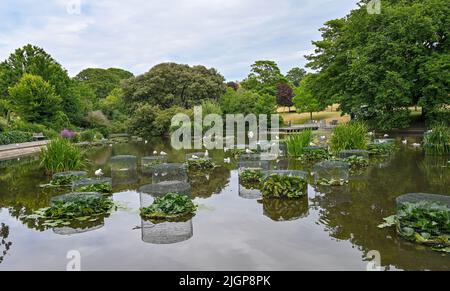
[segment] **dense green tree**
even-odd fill
[[[311,120],[313,120],[313,113],[318,112],[326,108],[326,105],[322,103],[315,97],[310,88],[311,81],[315,76],[311,74],[305,77],[302,81],[299,87],[294,89],[295,95],[293,99],[293,102],[296,107],[297,111],[301,113],[306,113],[304,112],[310,113]]]
[[[26,74],[31,74],[36,76],[40,76],[43,80],[47,81],[54,89],[56,94],[62,98],[62,109],[73,123],[80,123],[83,109],[79,108],[83,101],[79,99],[79,94],[77,94],[77,85],[69,77],[66,70],[41,48],[31,45],[27,45],[22,48],[17,49],[9,58],[0,64],[0,98],[8,99],[8,88],[13,86]]]
[[[249,75],[241,84],[242,87],[248,90],[257,92],[263,94],[270,94],[274,96],[276,95],[277,88],[276,88],[278,84],[287,82],[286,78],[282,75],[280,70],[277,64],[273,61],[264,60],[255,62],[251,67],[251,72]]]
[[[178,106],[186,108],[201,104],[203,100],[218,100],[221,95],[226,91],[225,78],[214,69],[209,69],[203,66],[196,66],[192,67],[174,63],[163,63],[154,67],[148,72],[142,75],[126,80],[123,84],[124,100],[129,105],[135,105],[139,103],[146,103],[164,108],[169,108],[173,106]]]
[[[276,97],[269,94],[259,94],[255,92],[242,89],[236,91],[231,88],[229,88],[225,94],[221,98],[219,102],[222,110],[224,114],[242,114],[246,115],[251,114],[266,114],[270,115],[276,111]]]
[[[386,129],[407,126],[408,106],[423,105],[425,115],[435,107],[449,105],[448,93],[450,76],[449,65],[449,49],[450,7],[447,0],[385,0],[380,14],[369,14],[366,8],[366,1],[360,1],[360,8],[352,11],[347,17],[329,21],[321,30],[323,39],[313,43],[316,47],[315,54],[307,57],[311,68],[318,71],[318,75],[311,83],[312,92],[323,102],[330,104],[334,102],[340,103],[344,113],[356,114],[362,112],[361,116],[374,124],[378,128]]]
[[[89,68],[80,72],[74,79],[85,84],[95,92],[97,99],[101,99],[106,98],[111,91],[119,87],[120,87],[121,81],[128,79],[134,76],[131,72],[116,68],[103,69],[97,68]]]
[[[296,87],[299,87],[301,82],[307,73],[305,69],[296,67],[294,68],[293,68],[287,73],[286,78],[288,81]]]
[[[22,78],[13,86],[9,88],[8,92],[11,100],[13,109],[25,120],[32,123],[48,123],[54,120],[62,108],[61,105],[62,101],[61,97],[57,95],[52,85],[41,77],[28,74],[24,74]]]

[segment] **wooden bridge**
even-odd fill
[[[295,125],[293,126],[280,128],[280,134],[295,134],[308,130],[312,130],[314,131],[319,130],[320,126],[320,124],[316,123],[317,124],[313,124]]]

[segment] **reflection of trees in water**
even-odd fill
[[[264,215],[275,221],[291,221],[307,217],[309,214],[309,210],[308,197],[305,196],[299,199],[264,199],[262,200]]]
[[[426,178],[430,185],[435,186],[439,186],[450,190],[450,156],[427,156],[419,163],[419,167],[423,174]]]
[[[1,223],[0,226],[0,264],[4,261],[4,257],[6,256],[8,251],[10,250],[12,244],[13,243],[7,240],[9,236],[9,226],[8,226],[3,223]]]
[[[208,198],[215,194],[220,193],[222,189],[224,189],[229,182],[231,174],[230,170],[223,167],[217,167],[212,172],[207,175],[199,175],[191,176],[190,180],[192,187],[192,194],[194,198]]]
[[[144,220],[142,218],[142,224],[141,228],[142,234],[142,241],[153,244],[173,244],[185,241],[190,239],[193,235],[193,224],[192,219],[182,221],[164,222],[155,222]]]
[[[415,270],[429,269],[434,270],[449,270],[448,257],[442,255],[405,241],[397,236],[394,230],[390,229],[382,230],[377,227],[384,220],[382,219],[395,213],[395,199],[405,193],[420,192],[428,193],[432,192],[448,194],[448,189],[443,186],[430,188],[427,178],[421,175],[417,161],[421,161],[423,157],[421,153],[404,151],[397,154],[386,169],[371,168],[366,180],[351,181],[346,187],[328,187],[327,191],[323,189],[315,189],[322,191],[311,201],[318,206],[320,224],[324,225],[330,236],[339,240],[349,240],[366,254],[373,249],[381,252],[383,266],[391,265],[400,269]]]

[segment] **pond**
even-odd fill
[[[120,206],[116,212],[79,230],[65,228],[53,229],[34,223],[26,222],[22,216],[49,205],[52,197],[70,192],[38,187],[50,181],[42,173],[35,158],[24,159],[0,167],[0,270],[65,270],[68,262],[67,253],[72,250],[80,251],[82,270],[366,270],[369,252],[376,251],[380,252],[382,268],[386,270],[450,270],[450,257],[403,240],[396,235],[395,230],[377,228],[384,218],[395,213],[395,198],[406,193],[419,192],[450,195],[450,178],[449,157],[428,158],[419,150],[404,146],[399,142],[400,149],[392,156],[371,161],[370,167],[362,173],[351,175],[349,183],[341,187],[308,186],[308,197],[294,201],[259,200],[239,195],[238,169],[235,163],[224,164],[224,152],[211,152],[212,159],[221,166],[207,175],[190,177],[195,202],[200,205],[197,215],[187,222],[153,224],[142,220],[139,215],[142,196],[136,190],[151,182],[151,177],[138,168],[129,179],[113,177],[114,199]],[[103,168],[107,177],[111,176],[108,164],[110,157],[121,155],[134,155],[139,159],[161,151],[167,152],[169,163],[185,162],[186,152],[170,150],[170,146],[164,140],[154,140],[147,143],[130,143],[91,149],[88,154],[93,163],[89,176],[98,168]],[[294,160],[271,161],[271,169],[310,171],[312,167],[305,166]]]

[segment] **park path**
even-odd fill
[[[32,155],[40,152],[42,147],[46,146],[47,145],[49,141],[34,141],[36,142],[32,142],[17,144],[4,145],[0,146],[0,161],[13,159],[16,158]]]

